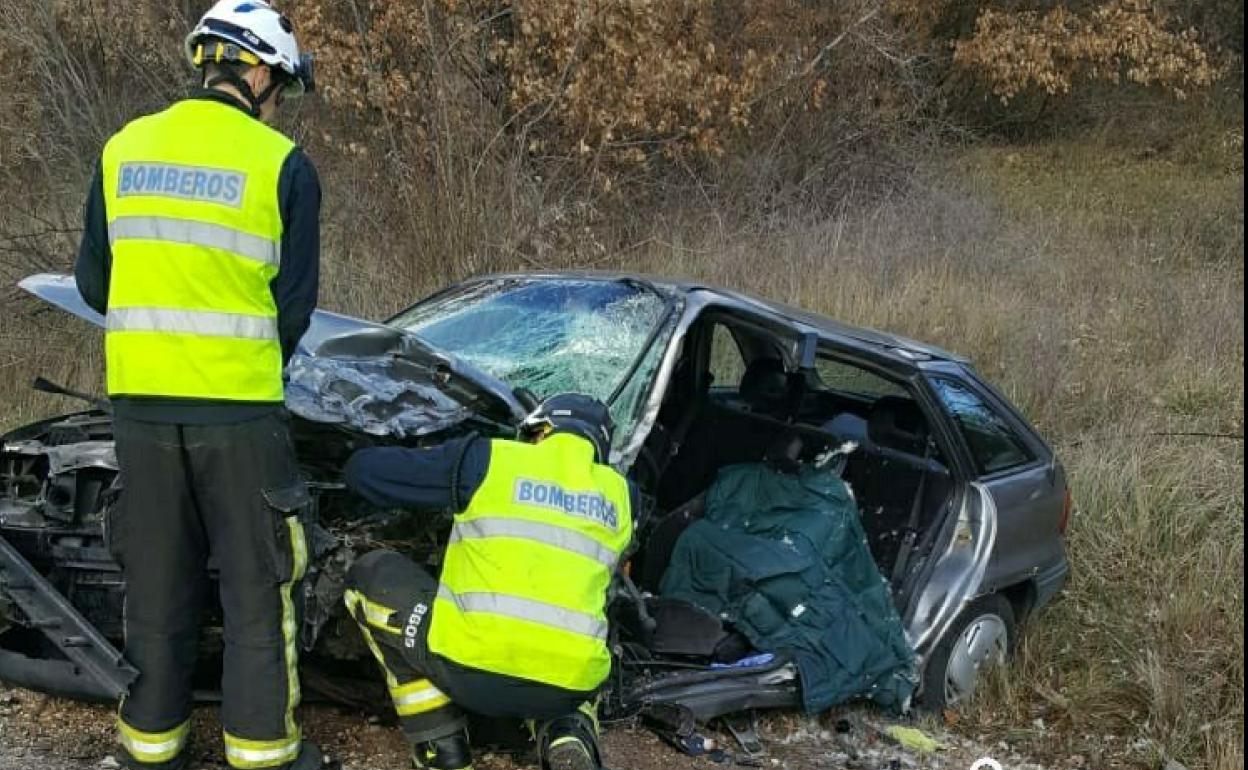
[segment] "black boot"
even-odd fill
[[[302,741],[300,748],[300,753],[294,761],[284,766],[282,770],[327,770],[339,767],[337,762],[326,762],[322,752],[317,744],[306,741]]]
[[[451,735],[416,744],[413,750],[413,764],[419,770],[472,770],[472,757],[466,731],[461,730]]]
[[[142,763],[134,759],[123,749],[119,753],[120,765],[128,770],[190,770],[192,765],[193,747],[189,742],[178,755],[170,760],[158,764]]]
[[[585,713],[581,712],[555,719],[542,726],[539,735],[539,746],[542,770],[601,770],[601,759],[597,741],[596,721]]]

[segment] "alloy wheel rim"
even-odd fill
[[[944,680],[945,703],[950,706],[962,703],[973,695],[982,672],[994,665],[1003,663],[1006,657],[1008,641],[1008,631],[1004,620],[995,614],[984,614],[971,621],[960,634],[951,651],[946,667]]]

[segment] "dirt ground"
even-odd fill
[[[610,770],[698,770],[710,768],[758,767],[779,770],[909,770],[913,769],[968,770],[982,757],[994,757],[1004,770],[1060,770],[1082,766],[1078,763],[1044,766],[1026,761],[1004,744],[989,746],[927,726],[927,733],[943,746],[935,753],[921,753],[898,745],[882,733],[891,723],[880,714],[868,709],[837,710],[815,719],[792,715],[771,716],[759,726],[767,754],[753,760],[742,753],[729,736],[711,732],[707,735],[721,741],[729,755],[717,762],[708,757],[686,757],[637,725],[616,725],[607,729],[604,740],[605,761]],[[0,770],[108,770],[118,767],[114,754],[111,708],[77,703],[22,690],[6,690],[0,684]],[[404,742],[397,730],[362,715],[327,706],[309,705],[302,712],[306,732],[347,770],[401,770],[410,767]],[[219,727],[215,707],[198,708],[194,717],[195,750],[200,761],[197,770],[221,770]],[[531,766],[503,754],[482,753],[475,763],[476,770],[517,770]]]

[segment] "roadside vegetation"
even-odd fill
[[[1155,768],[1164,756],[1195,770],[1226,770],[1244,766],[1244,259],[1242,3],[1074,2],[1067,4],[854,2],[831,4],[788,2],[381,2],[286,2],[324,52],[324,96],[308,101],[287,126],[314,155],[325,183],[323,305],[379,319],[449,280],[484,270],[576,266],[687,275],[812,308],[847,322],[888,329],[966,354],[1023,409],[1057,448],[1072,477],[1078,511],[1069,536],[1074,575],[1064,598],[1029,626],[1014,661],[963,713],[942,715],[958,731],[1009,741],[1062,768]],[[101,3],[0,0],[0,81],[8,108],[0,118],[0,277],[7,287],[28,273],[71,267],[85,180],[103,139],[135,112],[155,108],[184,82],[174,41],[203,3],[129,3],[136,15],[101,13]],[[0,337],[0,422],[5,428],[76,405],[26,388],[36,374],[94,393],[102,391],[99,334],[4,287]]]

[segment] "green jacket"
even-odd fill
[[[708,492],[705,518],[691,525],[680,537],[661,585],[662,596],[690,601],[728,620],[760,651],[791,653],[799,667],[805,708],[812,713],[862,695],[896,711],[904,708],[916,685],[915,659],[887,585],[871,557],[853,499],[845,483],[832,472],[807,467],[798,475],[783,474],[762,464],[750,463],[723,468]]]

